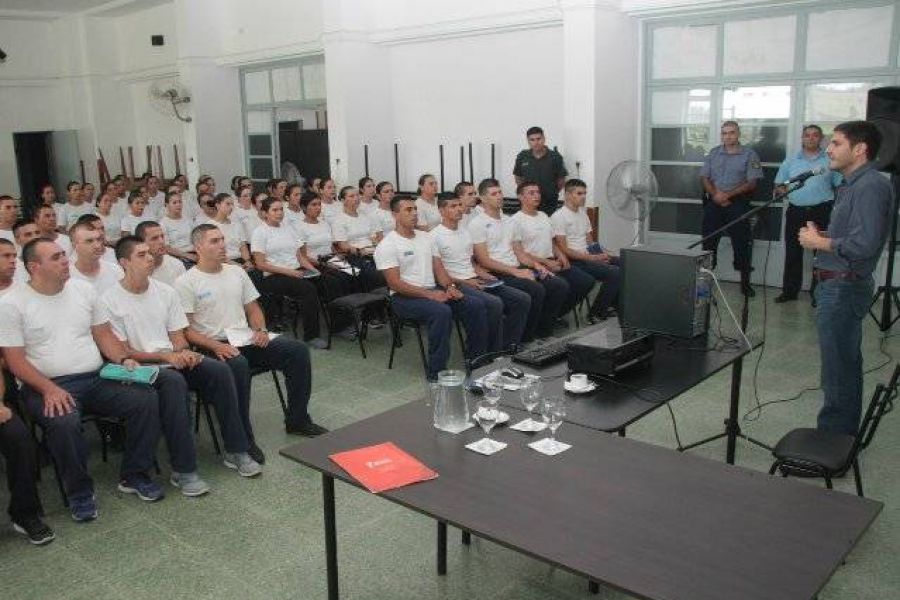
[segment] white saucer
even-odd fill
[[[565,380],[563,385],[566,391],[575,394],[581,394],[588,393],[594,391],[597,387],[595,383],[591,382],[586,386],[582,387],[575,387],[569,380]]]

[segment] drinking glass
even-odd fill
[[[566,414],[565,400],[560,397],[550,397],[545,399],[541,403],[541,411],[542,419],[548,427],[550,431],[550,435],[548,443],[550,450],[556,450],[558,443],[556,437],[556,433],[565,418]]]
[[[491,431],[497,422],[499,415],[499,411],[496,405],[486,400],[483,400],[477,403],[475,414],[473,416],[483,430],[486,437],[479,441],[480,446],[493,450],[494,442],[491,436]]]
[[[538,378],[528,377],[520,391],[522,404],[528,413],[528,419],[522,424],[530,430],[533,430],[538,423],[534,420],[533,415],[535,408],[539,405],[542,389],[542,381]]]
[[[498,405],[501,397],[504,385],[503,378],[497,373],[492,373],[484,378],[484,399],[494,407]]]

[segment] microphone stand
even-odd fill
[[[735,464],[736,439],[739,438],[765,449],[771,451],[772,447],[743,433],[740,427],[739,420],[740,388],[742,376],[743,360],[743,355],[733,363],[728,417],[724,421],[725,428],[723,432],[678,448],[681,452],[727,437],[726,460],[728,464]],[[790,193],[804,186],[805,180],[796,182],[781,192],[774,193],[771,199],[757,206],[697,241],[689,245],[686,249],[692,249],[710,239],[721,234],[736,224],[746,220],[772,205],[776,201],[783,199]],[[749,297],[743,294],[743,301],[741,313],[740,328],[746,335],[749,319]]]

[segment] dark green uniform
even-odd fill
[[[541,202],[540,209],[550,216],[556,209],[559,202],[559,191],[557,185],[559,179],[565,177],[568,173],[565,167],[563,157],[557,151],[548,148],[546,153],[540,158],[535,157],[530,149],[523,150],[517,155],[513,172],[514,176],[538,183],[541,193]]]

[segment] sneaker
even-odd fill
[[[165,495],[163,488],[151,478],[143,474],[131,475],[120,481],[118,488],[120,492],[128,494],[135,494],[142,500],[146,502],[154,502],[162,499]]]
[[[170,479],[170,483],[175,487],[180,489],[183,495],[189,497],[195,497],[203,495],[209,492],[210,488],[206,482],[200,478],[196,472],[190,473],[184,473],[172,472]]]
[[[251,441],[248,449],[247,454],[255,461],[261,465],[265,464],[265,454],[258,446],[255,442]]]
[[[326,341],[320,338],[314,338],[305,342],[309,346],[315,349],[322,350],[327,349],[328,345]]]
[[[225,453],[223,462],[225,466],[231,469],[237,470],[239,475],[243,477],[253,477],[262,473],[262,467],[246,453]]]
[[[98,513],[95,496],[93,494],[82,498],[69,498],[69,502],[71,515],[74,521],[79,522],[87,522],[95,520],[98,516]]]
[[[25,518],[12,521],[13,529],[17,532],[26,536],[29,542],[35,545],[43,545],[55,540],[55,535],[52,529],[36,516]]]
[[[286,424],[286,431],[288,434],[299,435],[309,437],[315,437],[328,432],[329,430],[310,421],[305,423],[297,425],[291,424]]]

